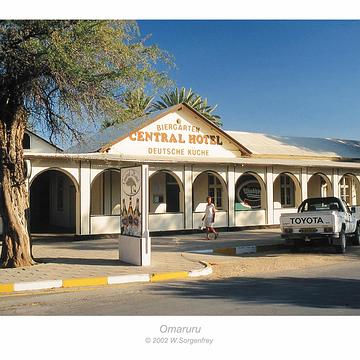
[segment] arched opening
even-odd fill
[[[49,169],[37,175],[32,181],[30,187],[30,228],[32,233],[61,233],[74,234],[76,231],[76,211],[77,195],[78,189],[75,180],[68,174],[61,170],[53,169]]]
[[[176,174],[167,170],[160,170],[151,175],[149,179],[149,227],[151,231],[172,230],[179,230],[184,229],[184,189],[181,181]]]
[[[257,173],[247,172],[240,176],[237,181],[235,187],[235,211],[259,210],[266,208],[266,189],[265,185],[263,181]]]
[[[102,172],[96,176],[91,185],[91,195],[90,214],[93,216],[101,216],[120,215],[121,211],[120,196],[120,170],[108,169]]]
[[[222,210],[226,211],[228,207],[227,196],[227,192],[226,185],[224,181],[218,173],[210,171],[206,171],[208,172],[203,172],[197,176],[193,183],[193,212],[201,212],[205,211],[206,204],[206,200],[207,196],[211,196],[213,202],[217,210]]]
[[[299,206],[301,202],[301,189],[300,184],[296,177],[293,174],[284,172],[278,175],[274,182],[273,189],[274,205],[274,209],[285,208],[295,208]]]
[[[93,180],[91,184],[90,197],[90,234],[119,234],[121,231],[121,205],[120,201],[121,195],[121,183],[120,170],[116,169],[106,169],[97,175]]]
[[[239,177],[235,185],[235,226],[264,225],[266,222],[266,187],[264,182],[258,174],[251,172],[246,172]]]
[[[359,181],[355,175],[351,174],[345,174],[340,180],[338,185],[339,187],[339,194],[342,199],[350,206],[354,206],[360,204],[360,186]]]
[[[206,199],[210,195],[217,211],[217,214],[215,218],[215,226],[221,227],[228,226],[228,195],[226,183],[219,174],[213,171],[204,171],[196,177],[193,183],[193,192],[192,196],[193,210],[193,224],[194,228],[198,228],[202,223],[201,219],[205,211],[207,202]]]
[[[317,173],[312,175],[308,181],[307,186],[307,190],[308,198],[313,198],[324,197],[333,196],[333,191],[332,187],[331,182],[327,176],[321,173]]]
[[[161,170],[153,174],[149,179],[149,210],[150,214],[169,213],[183,213],[184,209],[184,195],[183,186],[180,180],[175,174],[170,171],[165,170]]]

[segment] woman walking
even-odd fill
[[[203,215],[202,221],[204,221],[204,224],[206,228],[207,238],[209,241],[209,233],[214,233],[215,237],[216,240],[218,236],[218,232],[216,232],[213,226],[214,226],[215,216],[215,206],[212,202],[212,200],[211,196],[207,196],[207,203],[204,216]]]

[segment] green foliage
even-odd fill
[[[124,122],[138,118],[147,115],[151,113],[151,108],[154,97],[146,95],[143,89],[137,89],[133,91],[126,91],[123,96],[122,103],[123,110],[121,116],[116,119],[110,120],[106,119],[103,124],[103,128],[105,128],[114,125],[115,123]]]
[[[136,89],[142,89],[146,86],[156,90],[170,84],[167,74],[156,69],[157,62],[172,66],[172,57],[154,45],[147,46],[145,40],[140,37],[137,23],[130,21],[102,21],[94,20],[55,21],[33,20],[29,21],[0,21],[0,104],[12,104],[11,110],[24,106],[31,118],[42,122],[54,136],[69,132],[76,137],[81,136],[80,128],[85,119],[101,122],[105,119],[125,121],[130,110],[136,115],[149,99],[141,96],[141,92],[137,93]],[[139,104],[135,105],[129,98],[138,96]]]
[[[169,93],[166,93],[160,97],[161,99],[153,104],[152,107],[153,110],[161,110],[172,106],[181,103],[185,103],[203,115],[204,117],[213,122],[218,126],[223,126],[219,116],[212,113],[217,107],[217,105],[213,106],[208,105],[206,97],[205,99],[193,92],[191,88],[188,91],[183,87],[180,89],[177,88]]]

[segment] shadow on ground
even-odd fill
[[[184,251],[192,249],[206,249],[216,247],[226,247],[244,245],[254,245],[254,236],[256,235],[256,240],[266,244],[274,241],[279,243],[280,235],[275,233],[270,233],[267,231],[256,231],[256,234],[241,231],[237,232],[221,232],[218,239],[206,240],[205,233],[165,236],[152,237],[152,246],[153,250],[171,252]],[[100,239],[92,239],[80,238],[76,239],[76,236],[58,236],[33,234],[33,244],[35,248],[37,245],[48,246],[55,248],[81,249],[88,250],[102,250],[117,249],[118,245],[118,238],[116,235]]]
[[[333,308],[360,309],[360,280],[352,279],[328,278],[298,278],[290,277],[268,278],[246,277],[242,278],[235,277],[218,280],[167,284],[161,284],[161,286],[153,286],[152,290],[160,295],[168,295],[192,299],[219,299],[245,304],[289,305],[302,307],[325,308]],[[218,313],[221,314],[221,308]]]
[[[136,267],[136,265],[134,265],[127,263],[121,261],[117,259],[105,259],[77,258],[61,257],[58,257],[54,258],[37,258],[35,259],[38,264],[55,264],[78,265],[85,265],[108,266],[132,266]]]

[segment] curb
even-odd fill
[[[204,254],[215,254],[233,256],[244,254],[256,253],[269,251],[274,250],[283,250],[287,248],[285,244],[273,244],[271,245],[243,245],[236,247],[215,248],[211,249],[200,250],[196,250],[190,251],[191,253]]]
[[[103,277],[85,278],[77,278],[58,280],[51,280],[27,282],[0,284],[0,294],[26,291],[41,290],[48,290],[58,288],[68,288],[120,284],[140,282],[157,282],[169,280],[181,279],[205,276],[209,275],[213,272],[211,265],[203,260],[199,262],[206,267],[202,269],[189,271],[156,273],[148,274],[141,274],[123,275]]]

